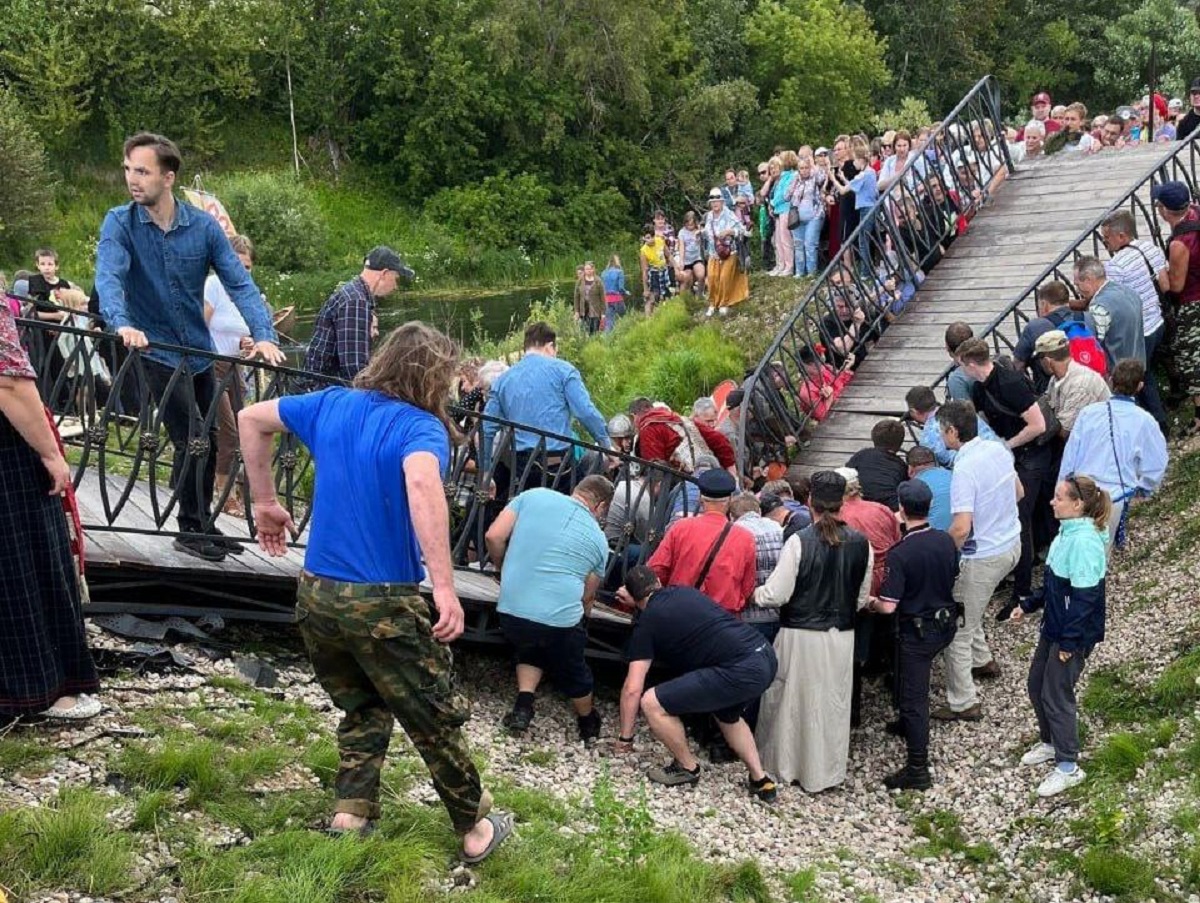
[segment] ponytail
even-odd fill
[[[835,547],[841,544],[843,538],[841,531],[843,523],[837,516],[840,512],[842,505],[842,499],[835,502],[827,502],[814,499],[810,499],[810,506],[814,519],[814,525],[820,542],[831,547]]]
[[[1106,530],[1112,516],[1113,506],[1109,493],[1098,486],[1095,480],[1087,476],[1080,475],[1067,478],[1065,482],[1072,497],[1081,501],[1084,507],[1083,514],[1093,520],[1097,529],[1102,531]]]

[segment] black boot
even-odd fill
[[[888,790],[926,790],[932,787],[932,781],[927,762],[927,755],[910,755],[905,767],[894,773],[885,777],[883,783]]]
[[[594,707],[590,713],[585,716],[577,716],[577,723],[580,740],[589,746],[595,742],[599,737],[601,726],[601,719],[597,710]]]

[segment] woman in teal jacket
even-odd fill
[[[1096,644],[1104,639],[1107,524],[1113,511],[1110,497],[1089,476],[1069,476],[1057,485],[1051,505],[1060,524],[1058,536],[1052,542],[1044,570],[1043,602],[1021,603],[1025,613],[1045,604],[1041,635],[1030,666],[1027,689],[1039,724],[1039,741],[1021,758],[1023,766],[1055,762],[1055,767],[1037,788],[1039,797],[1054,796],[1083,781],[1086,775],[1076,762],[1079,751],[1078,718],[1075,688],[1087,659]],[[1019,621],[1023,609],[1016,609],[1011,617]]]

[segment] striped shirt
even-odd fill
[[[1143,311],[1143,335],[1152,335],[1164,322],[1155,281],[1159,273],[1167,268],[1167,261],[1164,254],[1153,242],[1143,239],[1136,239],[1116,253],[1105,265],[1106,272],[1109,278],[1132,289],[1141,299]]]

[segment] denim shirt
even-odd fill
[[[528,353],[521,360],[502,375],[492,387],[484,413],[564,436],[571,435],[572,418],[577,418],[592,436],[595,444],[606,447],[611,446],[604,418],[593,403],[577,369],[567,362],[544,354]],[[490,466],[492,446],[500,425],[492,421],[484,421],[480,465],[485,470]],[[516,452],[532,451],[538,447],[541,436],[525,430],[516,430],[514,441]],[[571,447],[563,440],[545,439],[545,448],[552,452],[565,450]]]
[[[210,351],[214,350],[204,317],[203,288],[211,266],[247,324],[255,341],[277,341],[268,307],[216,220],[209,214],[177,199],[175,217],[167,232],[154,223],[145,207],[129,203],[111,209],[104,219],[98,244],[95,285],[100,298],[101,314],[112,331],[129,326],[143,331],[151,344],[145,353],[150,359],[172,367],[180,362],[180,353],[153,347],[160,343]],[[211,365],[210,358],[188,356],[188,365],[195,371],[203,371]]]

